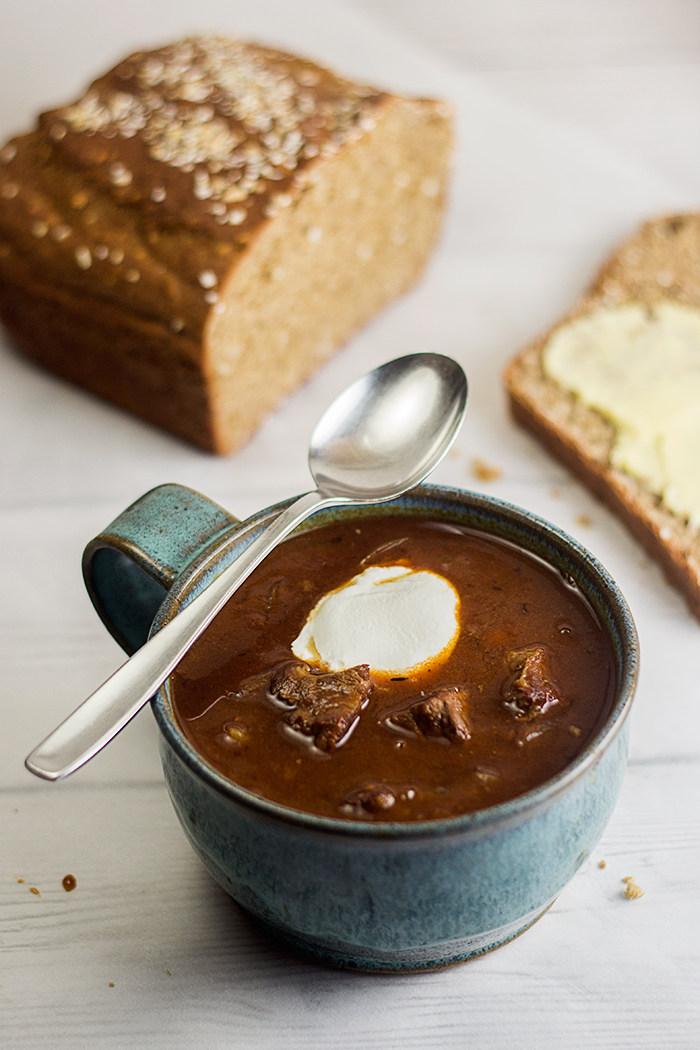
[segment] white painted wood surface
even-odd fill
[[[201,28],[240,33],[306,52],[355,76],[415,93],[436,93],[456,102],[460,140],[452,200],[442,246],[423,283],[364,332],[270,420],[250,445],[232,460],[212,460],[46,376],[0,343],[0,539],[4,553],[0,612],[0,1047],[15,1050],[326,1048],[333,1050],[421,1048],[653,1050],[700,1047],[700,745],[699,626],[621,526],[506,418],[498,371],[513,351],[568,308],[606,251],[646,216],[699,205],[700,7],[694,0],[357,0],[353,2],[201,0],[194,10],[180,0],[119,3],[27,1],[3,10],[0,40],[0,137],[26,125],[39,107],[72,97],[92,75],[129,50]],[[313,423],[330,398],[355,376],[398,353],[423,349],[451,353],[463,363],[472,382],[469,418],[456,448],[434,477],[447,484],[478,487],[471,465],[475,455],[502,471],[487,491],[540,512],[581,539],[604,561],[623,587],[639,626],[644,664],[633,719],[630,764],[621,799],[599,849],[541,922],[519,940],[474,963],[425,976],[375,977],[337,972],[293,956],[260,934],[208,877],[184,840],[162,784],[151,712],[143,712],[92,765],[61,785],[46,785],[23,771],[22,758],[50,728],[115,667],[121,656],[91,610],[78,570],[83,545],[124,506],[154,484],[175,480],[204,491],[241,516],[309,486],[304,450]],[[634,875],[645,895],[631,902],[621,895],[626,875]],[[78,878],[76,891],[65,893],[60,879],[69,872]]]

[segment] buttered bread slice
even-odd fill
[[[571,314],[516,357],[503,375],[513,415],[584,480],[593,491],[614,509],[682,592],[694,613],[700,618],[700,294],[700,215],[669,216],[647,223],[612,256]]]

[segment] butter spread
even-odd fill
[[[700,452],[700,313],[677,303],[665,302],[649,308],[636,304],[602,307],[575,319],[556,331],[542,352],[545,372],[611,421],[617,431],[610,456],[610,464],[634,476],[659,497],[670,510],[694,526],[700,524],[700,472],[697,465]]]
[[[446,658],[452,650],[459,634],[459,597],[453,586],[439,574],[395,565],[369,567],[340,587],[321,598],[310,614],[301,632],[292,645],[293,654],[303,660],[334,671],[366,663],[376,673],[405,674]]]

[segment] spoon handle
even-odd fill
[[[296,526],[321,507],[349,501],[342,498],[328,498],[316,491],[303,495],[283,512],[223,571],[138,650],[47,737],[25,760],[26,769],[40,777],[52,781],[69,775],[89,760],[111,740],[155,693],[228,599],[272,549]]]

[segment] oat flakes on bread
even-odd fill
[[[617,425],[544,371],[543,358],[563,331],[569,337],[600,316],[642,311],[650,326],[672,312],[684,322],[693,341],[700,326],[700,214],[678,214],[647,222],[606,261],[588,290],[569,315],[545,335],[524,349],[505,369],[504,379],[512,415],[589,486],[591,490],[617,513],[684,596],[692,612],[700,619],[700,525],[695,514],[668,507],[663,490],[611,462],[621,437]],[[696,374],[690,377],[696,390],[700,370],[700,343],[695,343]],[[695,448],[695,465],[700,459],[700,447]],[[700,404],[690,408],[697,419]],[[685,450],[692,456],[695,440]],[[683,395],[691,386],[683,383]]]
[[[437,101],[399,97],[340,78],[305,59],[232,39],[193,37],[156,50],[134,54],[95,81],[79,101],[42,114],[35,130],[12,139],[0,150],[0,316],[17,346],[49,370],[204,448],[226,454],[246,441],[267,414],[355,331],[416,280],[436,239],[442,212],[451,137],[449,108]]]

